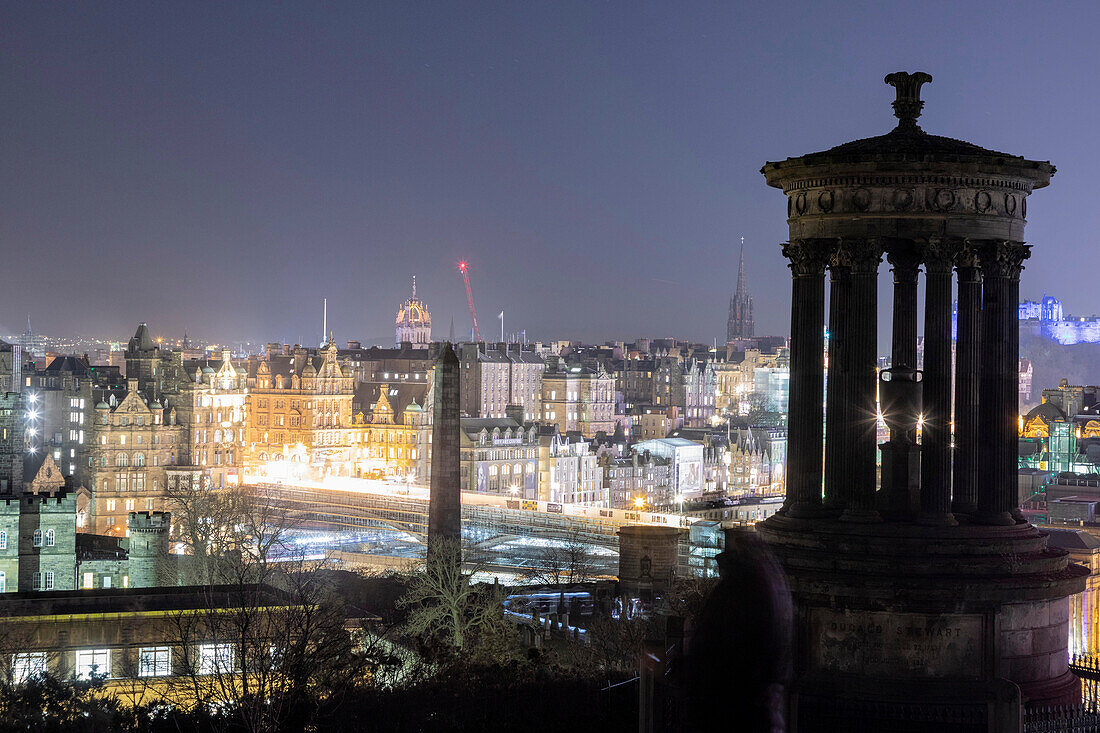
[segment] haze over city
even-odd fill
[[[158,333],[230,340],[318,341],[323,297],[337,340],[389,338],[395,306],[408,296],[412,274],[434,317],[435,337],[445,337],[451,316],[461,339],[470,328],[457,261],[467,259],[485,332],[494,332],[502,309],[508,328],[535,338],[630,338],[641,334],[721,341],[742,234],[759,334],[789,331],[789,276],[777,243],[786,239],[783,200],[758,174],[762,163],[889,131],[893,124],[883,70],[923,68],[932,74],[923,129],[1056,163],[1059,173],[1034,202],[1027,240],[1036,246],[1021,283],[1023,295],[1057,294],[1075,315],[1100,311],[1091,268],[1073,265],[1100,225],[1089,179],[1098,161],[1091,73],[1100,63],[1093,35],[1100,12],[1095,4],[929,2],[920,4],[599,4],[408,4],[272,7],[255,4],[113,5],[6,4],[0,26],[0,95],[3,99],[0,241],[13,276],[0,291],[0,333],[20,334],[30,313],[36,331],[128,336],[142,319]]]

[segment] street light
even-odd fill
[[[645,506],[645,499],[640,496],[635,498],[633,502],[636,509],[643,509]]]

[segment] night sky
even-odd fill
[[[1100,229],[1096,188],[1100,3],[951,2],[465,3],[4,3],[0,16],[0,335],[22,332],[28,312],[41,333],[128,336],[142,319],[159,335],[191,334],[215,340],[319,341],[322,297],[337,340],[392,338],[394,313],[416,273],[419,293],[433,313],[436,338],[446,336],[452,315],[460,336],[470,328],[457,260],[468,259],[483,333],[500,335],[496,314],[504,309],[508,331],[526,329],[528,338],[630,339],[642,335],[721,340],[736,272],[737,243],[743,234],[759,333],[788,333],[790,281],[777,244],[786,238],[785,199],[758,174],[761,164],[891,130],[893,92],[881,79],[892,70],[925,70],[936,78],[925,90],[924,130],[1055,163],[1059,173],[1029,201],[1028,240],[1036,247],[1020,288],[1025,296],[1056,294],[1074,315],[1100,312],[1095,233]]]

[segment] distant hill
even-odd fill
[[[1061,379],[1066,378],[1071,385],[1100,385],[1100,344],[1086,343],[1063,345],[1041,336],[1021,333],[1020,340],[1020,356],[1029,359],[1033,364],[1032,404],[1038,404],[1041,400],[1041,389],[1057,387]]]

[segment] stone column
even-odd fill
[[[459,544],[461,537],[460,416],[460,365],[451,343],[445,343],[433,369],[433,415],[430,488],[428,527],[428,561],[441,556],[437,554],[438,541],[442,540],[452,545],[451,551],[460,552]]]
[[[893,240],[887,244],[887,258],[893,269],[893,306],[891,366],[905,366],[915,369],[917,365],[917,283],[920,261],[919,254],[911,240]]]
[[[951,279],[954,248],[951,242],[935,239],[923,243],[921,249],[926,271],[925,327],[922,411],[920,522],[934,524],[956,524],[951,512],[950,490],[951,486],[950,428],[951,400]]]
[[[981,276],[977,251],[968,243],[959,249],[956,259],[956,269],[958,276],[958,304],[955,369],[953,486],[953,512],[971,514],[977,509],[979,470],[978,455],[979,425],[979,395],[981,291]]]
[[[840,242],[836,257],[838,263],[849,267],[850,289],[846,338],[839,355],[843,371],[848,375],[842,421],[846,426],[848,489],[846,506],[840,520],[863,522],[882,520],[875,508],[877,478],[877,400],[877,274],[882,252],[877,239],[845,239]]]
[[[843,406],[846,401],[846,375],[840,354],[846,339],[847,325],[850,314],[849,304],[850,284],[848,268],[833,262],[830,268],[830,294],[828,356],[825,423],[826,434],[824,476],[824,502],[827,509],[842,510],[846,504],[848,488],[850,484],[847,468],[847,446],[842,416]]]
[[[822,460],[824,353],[824,269],[834,240],[802,239],[783,244],[783,255],[788,258],[792,273],[792,313],[790,359],[787,478],[787,492],[784,510],[792,517],[813,516],[820,510],[822,489]]]
[[[1020,242],[987,240],[979,243],[978,250],[982,273],[981,356],[979,395],[979,466],[978,507],[974,519],[983,524],[1015,525],[1014,511],[1018,511],[1017,465],[1018,461],[1018,381],[1019,339],[1018,306],[1019,277],[1023,262],[1029,255],[1030,247]]]
[[[919,491],[919,449],[915,442],[916,428],[919,409],[908,409],[904,415],[884,415],[890,428],[890,440],[882,445],[881,490],[878,503],[881,511],[893,519],[909,519],[916,510]],[[917,369],[917,283],[920,261],[919,253],[913,240],[894,239],[885,243],[888,258],[893,270],[893,295],[891,367]],[[897,411],[897,406],[891,406],[892,411]]]

